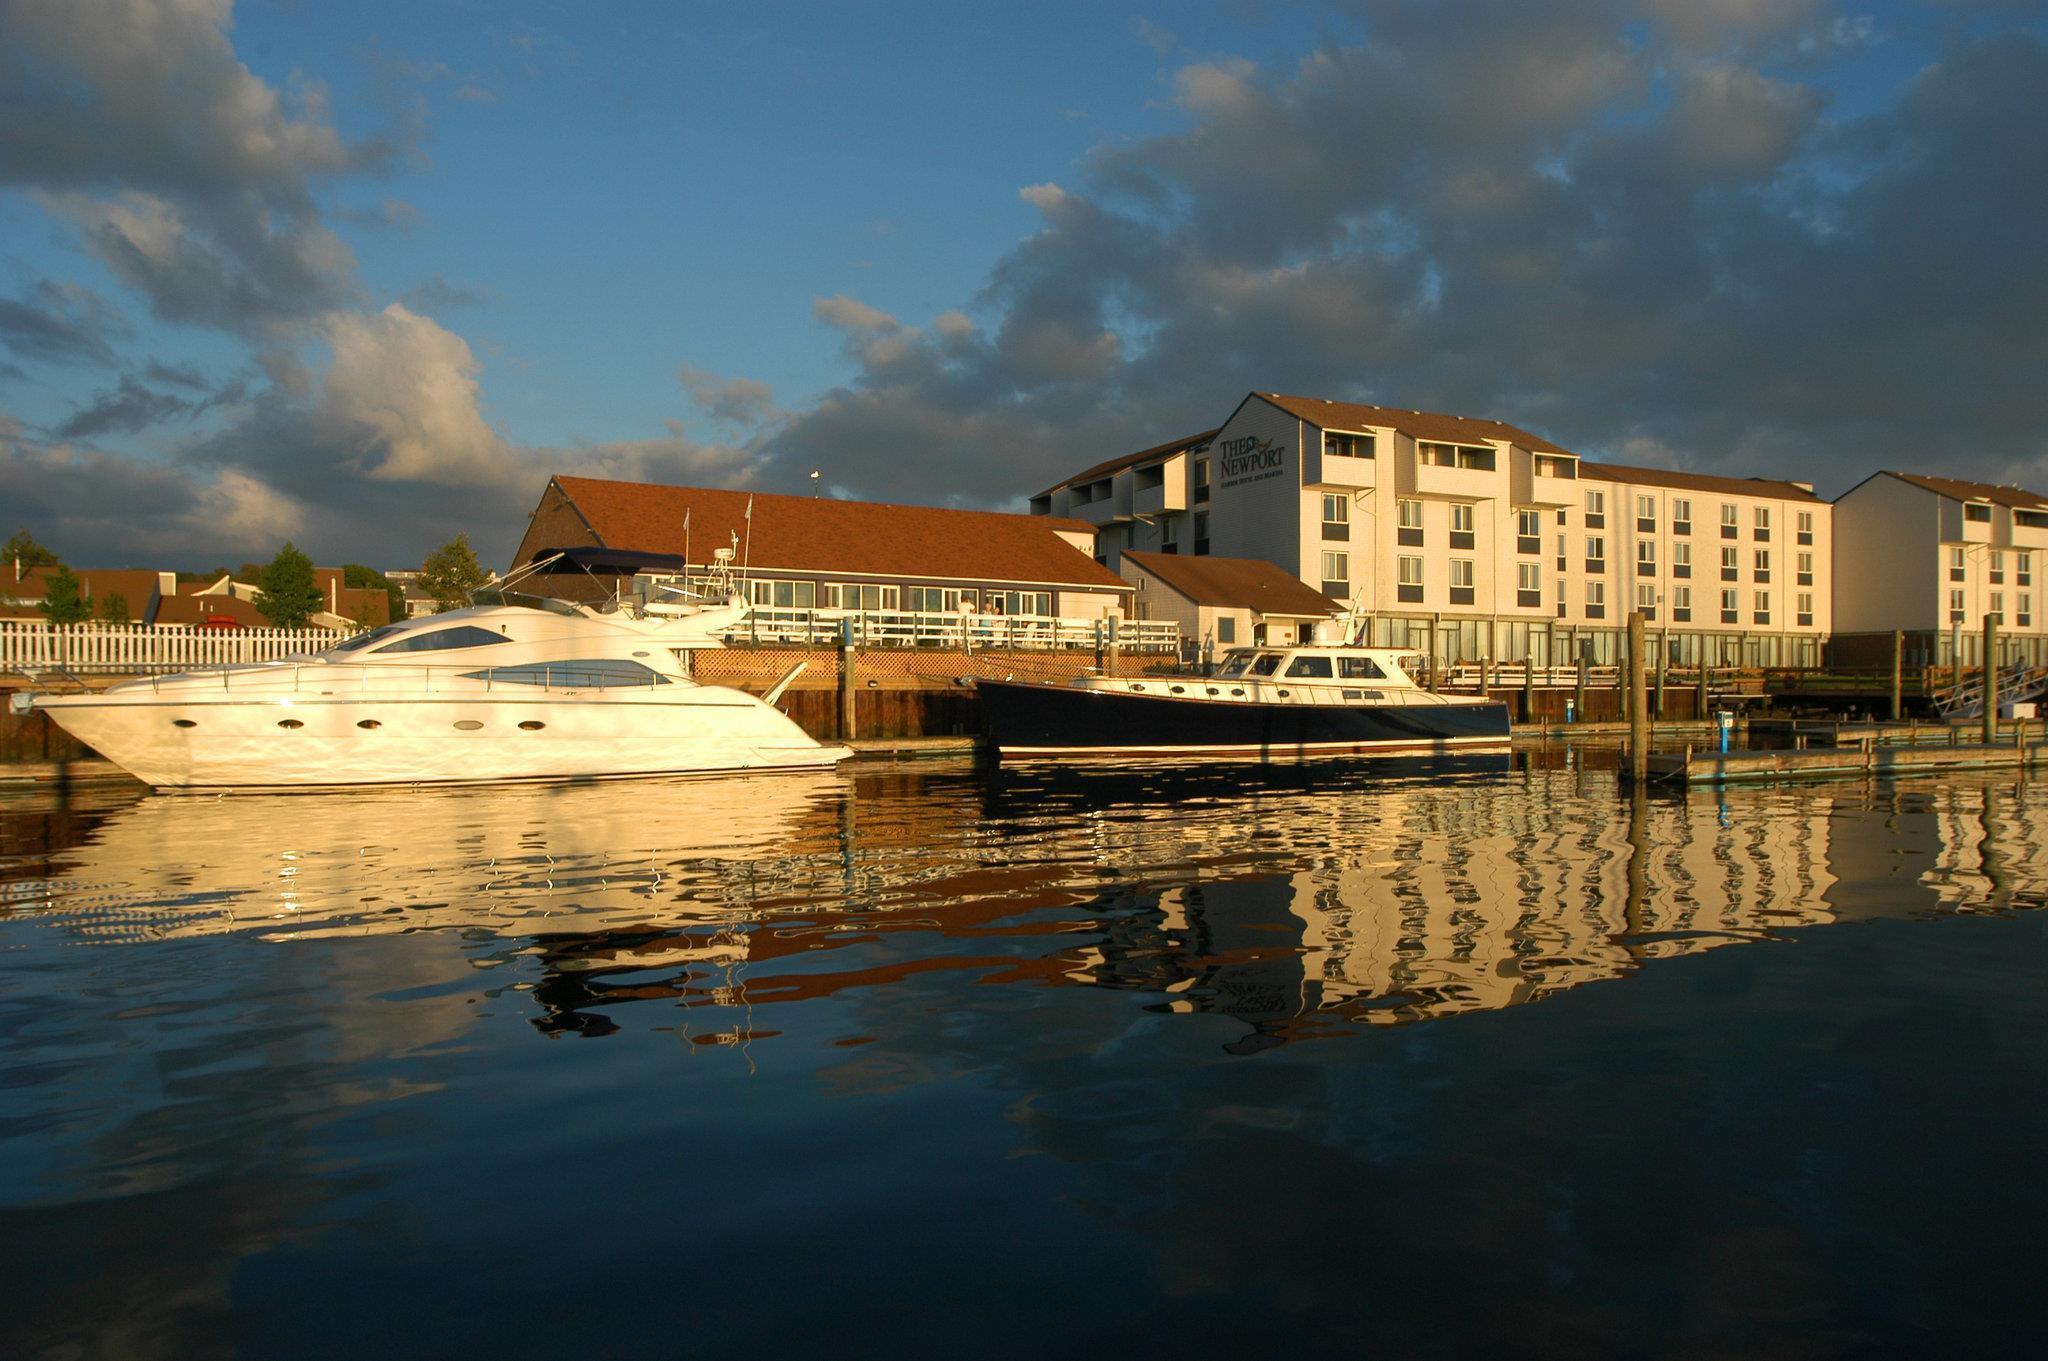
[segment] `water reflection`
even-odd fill
[[[682,1008],[689,1038],[715,1046],[762,1036],[766,1009],[897,987],[910,977],[949,972],[984,983],[1119,988],[1161,1013],[1225,1014],[1244,1023],[1233,1052],[1348,1030],[1516,1006],[1672,958],[1844,918],[2032,908],[2044,900],[2043,803],[2021,787],[1990,783],[1792,788],[1677,798],[1617,797],[1611,773],[1480,761],[1453,782],[1397,767],[1299,766],[1252,779],[1228,770],[983,774],[966,765],[722,781],[221,799],[148,798],[60,812],[16,806],[0,860],[0,909],[21,925],[99,947],[236,934],[287,949],[312,940],[435,933],[457,948],[481,992],[522,994],[543,1033],[612,1033],[632,1002]],[[442,1024],[460,1031],[466,1000],[451,993]]]

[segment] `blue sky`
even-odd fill
[[[1809,477],[1836,491],[1877,465],[2042,482],[2048,278],[2034,242],[2048,184],[2037,105],[2048,65],[2041,5],[1638,0],[1072,5],[319,4],[253,0],[0,0],[0,510],[82,563],[203,565],[267,553],[289,535],[325,559],[408,564],[459,529],[502,562],[550,471],[798,490],[814,466],[844,495],[1005,506],[1072,469],[1217,422],[1252,387],[1496,416],[1609,459]]]

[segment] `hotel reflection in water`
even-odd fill
[[[1996,784],[1800,787],[1630,802],[1606,773],[1537,768],[1449,782],[1391,780],[1374,771],[1305,768],[1252,789],[1220,777],[1057,776],[1044,781],[928,771],[707,782],[314,798],[148,799],[95,812],[4,814],[10,843],[0,857],[0,911],[105,947],[208,933],[241,932],[288,950],[309,940],[421,932],[530,998],[535,1025],[549,1032],[676,1024],[701,1043],[731,1043],[778,1028],[763,1010],[835,996],[867,1013],[887,1012],[890,987],[929,970],[966,970],[989,982],[1135,989],[1151,1010],[1231,1015],[1247,1027],[1232,1049],[1527,1003],[1667,960],[1795,928],[1862,919],[2040,907],[2048,890],[2048,809],[2022,785]]]

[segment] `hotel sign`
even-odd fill
[[[1277,441],[1246,436],[1220,443],[1217,447],[1219,455],[1219,486],[1227,488],[1279,476],[1284,470],[1284,450]]]

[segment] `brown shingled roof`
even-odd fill
[[[1532,451],[1576,457],[1574,453],[1533,434],[1500,421],[1272,393],[1256,393],[1261,398],[1299,418],[1324,429],[1363,430],[1378,427],[1392,428],[1422,441],[1477,444],[1495,440],[1507,441]]]
[[[816,572],[904,578],[1048,585],[1089,589],[1130,590],[1128,584],[1053,532],[1060,528],[1094,534],[1086,522],[1048,517],[625,482],[559,475],[553,479],[606,547],[675,554],[685,552],[684,517],[690,515],[689,551],[693,562],[707,562],[714,549],[730,546],[736,533],[755,573]],[[746,508],[753,505],[749,550]]]
[[[1823,500],[1811,488],[1795,483],[1771,479],[1728,477],[1587,461],[1582,460],[1578,468],[1580,478],[1606,480],[1633,485],[1661,486],[1677,489],[1750,496],[1774,497],[1786,500],[1819,502]]]
[[[1265,615],[1298,618],[1327,618],[1340,608],[1295,577],[1268,561],[1127,551],[1120,555],[1199,605],[1248,609]]]
[[[1961,501],[1988,501],[2011,508],[2031,510],[2048,510],[2048,498],[2019,487],[1891,471],[1887,475],[1946,497]]]
[[[1133,453],[1122,455],[1086,469],[1036,494],[1046,495],[1059,487],[1081,484],[1159,458],[1167,457],[1205,445],[1218,433],[1218,429],[1211,429],[1193,435],[1170,441]]]

